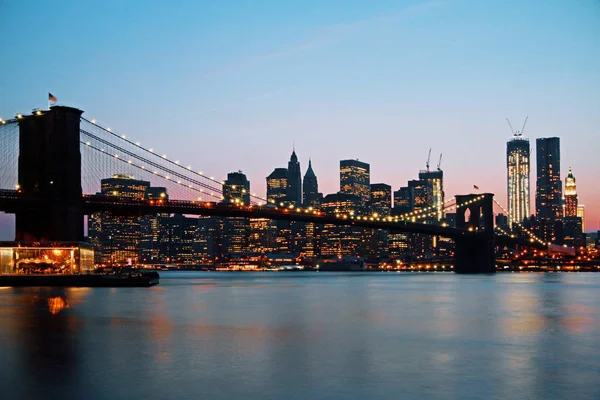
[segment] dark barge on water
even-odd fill
[[[132,271],[127,273],[107,274],[89,274],[73,275],[69,274],[59,275],[0,275],[0,286],[25,287],[149,287],[159,283],[159,274],[155,271]]]

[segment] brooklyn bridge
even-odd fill
[[[250,195],[250,204],[223,201],[223,183],[199,170],[131,140],[83,116],[83,111],[65,106],[54,106],[47,110],[36,110],[30,115],[17,115],[14,119],[0,120],[1,171],[0,182],[0,211],[15,214],[15,241],[19,243],[46,242],[81,242],[85,240],[84,217],[97,212],[106,212],[133,216],[178,213],[188,215],[205,215],[227,217],[265,218],[276,220],[300,221],[385,230],[410,234],[422,234],[450,238],[455,242],[454,271],[458,273],[495,273],[495,249],[499,246],[524,246],[546,251],[549,245],[524,228],[519,235],[507,233],[494,225],[494,206],[503,209],[491,193],[457,195],[443,206],[447,209],[454,208],[457,214],[455,227],[426,223],[427,210],[398,216],[386,217],[376,215],[362,216],[340,212],[325,212],[317,208],[276,204],[254,194]],[[169,199],[130,199],[108,194],[98,194],[98,184],[101,179],[123,171],[129,171],[156,185],[169,187]],[[203,151],[210,151],[209,142]]]

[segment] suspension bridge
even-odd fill
[[[0,120],[0,150],[2,154],[0,178],[0,211],[15,214],[15,240],[22,242],[79,242],[84,240],[84,216],[99,212],[109,212],[121,215],[183,214],[234,217],[263,218],[371,228],[406,233],[432,235],[450,238],[455,241],[455,271],[461,273],[495,273],[494,246],[527,246],[545,250],[549,246],[523,227],[520,235],[510,234],[494,226],[494,204],[506,212],[491,193],[458,195],[443,206],[445,210],[456,209],[457,218],[456,227],[425,223],[429,217],[440,211],[431,207],[402,215],[385,217],[352,215],[345,213],[326,213],[314,207],[305,208],[271,203],[254,193],[250,194],[250,205],[239,201],[224,202],[223,182],[211,177],[202,170],[174,159],[82,116],[82,110],[64,106],[54,106],[49,110],[36,110],[30,115],[17,115],[14,119]],[[169,194],[168,199],[127,198],[120,194],[101,193],[100,181],[117,173],[134,175],[157,186],[164,187]]]

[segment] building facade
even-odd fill
[[[370,164],[355,160],[340,160],[340,192],[357,196],[360,200],[362,207],[366,208],[370,201],[371,190],[370,183]]]
[[[444,210],[445,194],[443,188],[443,171],[439,169],[435,171],[419,171],[419,180],[427,183],[429,187],[427,196],[428,207],[433,207],[434,211],[431,216],[437,222],[441,221],[444,217]]]
[[[536,216],[538,228],[538,235],[543,241],[560,244],[562,240],[562,218],[563,214],[562,205],[562,182],[560,176],[560,140],[557,136],[550,138],[538,138],[536,141],[537,172],[536,189]]]
[[[287,201],[291,204],[299,206],[302,204],[302,186],[300,164],[298,160],[297,156],[294,149],[288,163],[287,190]]]
[[[512,227],[513,223],[520,223],[526,218],[530,217],[530,140],[519,135],[515,135],[512,139],[507,142],[507,152],[506,156],[507,168],[507,186],[509,226]]]
[[[223,251],[227,256],[238,255],[247,251],[248,237],[248,218],[230,217],[232,218],[224,218],[223,223]],[[250,183],[247,179],[246,175],[240,171],[229,173],[223,187],[224,204],[233,204],[250,205]]]
[[[267,192],[267,202],[274,204],[279,204],[282,202],[286,201],[287,196],[288,170],[285,168],[275,168],[273,172],[266,178]]]
[[[308,168],[304,176],[303,181],[303,203],[304,207],[317,207],[322,199],[322,195],[318,191],[318,183],[317,178],[312,168],[312,164],[310,158]]]
[[[100,212],[100,213],[88,215],[88,236],[94,248],[95,264],[114,265],[139,264],[140,260],[140,246],[142,239],[142,228],[143,218],[136,216],[125,216],[115,215],[109,212]],[[136,179],[130,175],[116,174],[109,178],[101,179],[101,190],[99,194],[109,197],[113,197],[120,200],[125,199],[143,200],[148,198],[149,182]]]

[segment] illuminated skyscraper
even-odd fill
[[[302,186],[300,166],[298,159],[294,150],[288,163],[287,188],[287,201],[293,204],[298,206],[302,204]]]
[[[330,224],[325,224],[322,229],[321,236],[321,255],[326,256],[334,256],[358,255],[362,245],[362,229],[349,226],[342,226]],[[360,203],[358,196],[346,193],[339,192],[334,194],[330,194],[324,197],[321,207],[323,211],[331,215],[342,214],[351,215],[355,214],[356,205]]]
[[[88,235],[95,248],[95,262],[107,265],[122,264],[137,264],[140,256],[140,243],[142,239],[142,218],[137,216],[125,216],[115,215],[109,212],[101,212],[97,214],[93,214],[88,217]],[[148,181],[136,180],[133,176],[116,174],[110,178],[102,179],[100,194],[118,199],[129,199],[142,200],[147,198],[150,185]]]
[[[140,244],[140,258],[143,263],[154,264],[160,261],[159,256],[160,247],[159,246],[159,239],[160,229],[159,218],[170,216],[167,214],[155,214],[142,217],[141,222],[142,237]],[[149,187],[146,194],[148,199],[157,200],[168,200],[168,195],[165,187]]]
[[[370,181],[370,168],[369,164],[356,160],[340,160],[340,192],[357,196],[360,199],[362,207],[366,207],[370,201],[371,192]]]
[[[371,212],[376,213],[382,217],[386,217],[390,214],[391,206],[391,186],[383,183],[376,184],[371,184],[371,199],[370,206]]]
[[[318,191],[318,185],[317,178],[312,168],[311,160],[309,158],[309,163],[308,168],[304,176],[303,181],[303,204],[305,207],[312,206],[314,207],[318,205],[322,197]]]
[[[560,140],[557,136],[552,138],[538,138],[536,142],[537,167],[536,206],[536,214],[538,218],[553,220],[561,219],[562,213],[561,201],[562,197],[562,186],[560,176]]]
[[[564,217],[577,217],[578,205],[578,201],[576,187],[576,180],[572,172],[571,168],[569,168],[569,172],[567,177],[565,179],[565,190],[564,194],[565,200]]]
[[[582,228],[582,232],[585,232],[585,206],[581,204],[580,206],[578,203],[577,210],[577,217],[581,218]]]
[[[507,187],[509,219],[509,226],[512,227],[513,223],[521,223],[524,218],[530,217],[530,144],[528,139],[516,134],[512,139],[507,142],[507,153],[506,157],[507,163]]]
[[[433,207],[435,211],[432,215],[432,220],[439,222],[444,218],[444,208],[445,194],[443,188],[443,171],[439,169],[435,171],[431,171],[423,170],[419,172],[419,180],[428,183],[429,187],[429,192],[427,195],[427,207]]]
[[[285,168],[275,168],[273,172],[266,178],[267,190],[267,199],[269,203],[278,204],[286,200],[287,194],[288,170]]]
[[[223,192],[224,202],[227,204],[233,204],[231,203],[249,205],[250,203],[250,183],[247,179],[245,174],[240,171],[229,173],[226,181],[223,186]]]
[[[187,265],[201,263],[201,258],[198,257],[198,253],[195,248],[195,244],[197,239],[198,225],[198,218],[194,217],[187,217],[180,214],[176,214],[172,216],[165,216],[159,217],[159,257],[161,263],[183,264]]]
[[[560,176],[560,140],[557,136],[552,138],[537,138],[536,143],[537,171],[536,194],[536,216],[539,228],[538,235],[544,242],[560,243],[562,240],[562,217],[563,213],[562,206],[562,184]]]
[[[230,254],[235,253],[241,253],[247,251],[248,218],[225,218],[223,228],[223,247],[225,252]],[[237,204],[250,205],[250,183],[242,172],[237,172],[229,173],[226,181],[223,186],[224,204]]]

